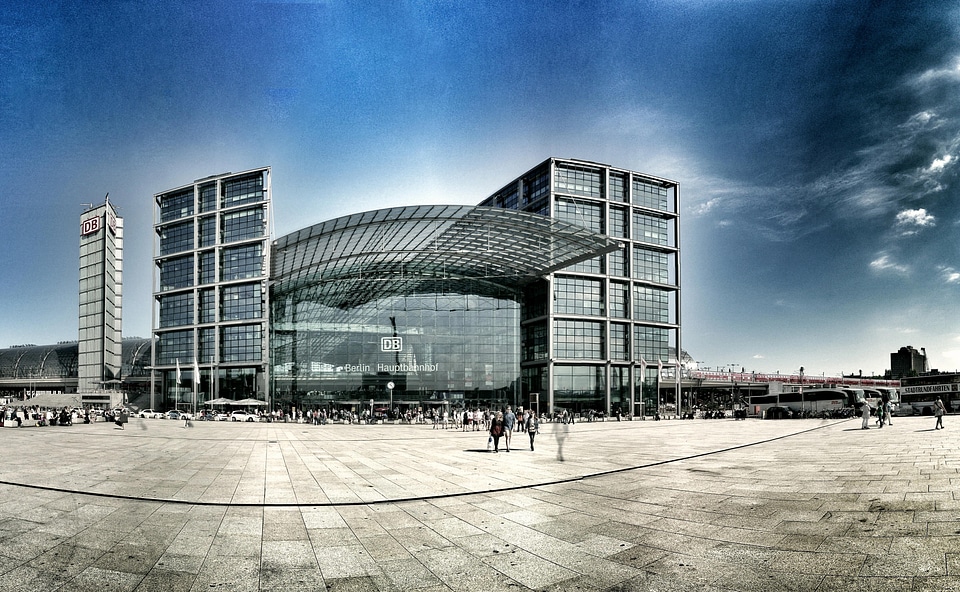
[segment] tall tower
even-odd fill
[[[238,173],[227,173],[209,177],[155,195],[154,295],[151,404],[154,408],[191,410],[214,398],[244,399],[255,398],[267,403],[268,368],[268,337],[270,230],[270,167]]]
[[[108,199],[108,194],[103,204],[86,210],[81,216],[80,229],[79,286],[78,393],[88,393],[109,387],[114,380],[119,380],[121,368],[123,236],[123,222]]]

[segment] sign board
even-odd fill
[[[100,215],[86,219],[81,222],[81,236],[85,236],[96,233],[101,229],[102,223],[102,218]]]

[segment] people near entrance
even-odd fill
[[[934,415],[936,416],[936,420],[935,429],[943,429],[943,423],[942,418],[946,411],[945,406],[941,398],[938,397],[934,404]]]
[[[493,452],[495,453],[499,452],[499,443],[500,439],[503,434],[504,425],[503,414],[498,412],[491,418],[489,434],[493,439]]]

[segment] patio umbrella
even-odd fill
[[[242,400],[233,401],[229,404],[240,406],[261,406],[266,405],[267,402],[252,398],[242,399]]]
[[[209,405],[224,405],[233,403],[233,400],[221,397],[211,400],[206,403]]]

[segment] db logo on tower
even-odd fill
[[[385,352],[389,352],[402,351],[402,337],[381,337],[381,351]]]

